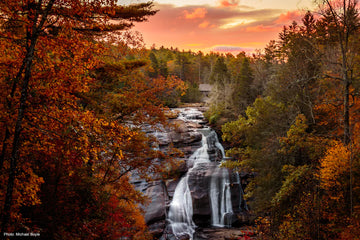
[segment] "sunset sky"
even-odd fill
[[[251,52],[257,49],[263,49],[270,40],[276,39],[283,26],[290,24],[293,20],[300,21],[302,15],[301,11],[310,10],[314,7],[311,0],[191,0],[157,0],[154,7],[160,11],[154,16],[150,17],[148,22],[140,23],[136,24],[134,29],[142,33],[145,42],[147,47],[155,46],[176,47],[180,49],[207,52],[211,51],[230,52],[235,52],[244,51]],[[130,2],[139,2],[139,0],[134,0]]]

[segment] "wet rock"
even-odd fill
[[[149,225],[148,226],[149,233],[153,235],[154,239],[157,239],[161,237],[163,233],[166,226],[166,221],[164,220],[162,220]]]
[[[223,149],[217,138],[216,134],[209,128],[201,125],[206,123],[201,111],[192,109],[180,110],[175,115],[179,118],[170,120],[172,126],[160,131],[150,133],[157,137],[159,150],[166,151],[170,144],[184,152],[184,156],[178,159],[180,165],[175,169],[172,170],[178,178],[163,182],[157,181],[142,187],[143,191],[150,198],[151,202],[145,209],[145,219],[150,231],[156,239],[189,239],[191,236],[185,234],[176,238],[173,233],[166,216],[177,185],[182,177],[187,173],[188,181],[188,185],[190,190],[193,210],[192,219],[198,227],[210,227],[212,217],[211,208],[210,189],[212,182],[212,174],[217,179],[222,178],[221,171],[215,171],[219,163],[223,158]],[[246,213],[242,211],[241,198],[241,180],[238,180],[238,176],[230,173],[231,179],[225,185],[230,188],[232,201],[233,213],[227,212],[225,225],[240,226],[248,221]],[[221,229],[221,231],[212,232],[200,231],[194,239],[229,239],[225,231],[229,229]],[[204,154],[195,159],[207,159],[207,161],[195,161],[191,155],[199,149]],[[204,142],[208,143],[206,148],[202,148]],[[202,141],[203,135],[208,137]]]
[[[257,237],[254,230],[250,228],[244,227],[240,228],[201,228],[197,229],[197,231],[194,237],[194,239],[201,240],[207,240],[205,239],[214,240],[212,239],[221,240],[244,239],[257,239]]]
[[[186,124],[187,128],[192,129],[196,129],[204,127],[200,124],[196,122],[186,122]]]
[[[202,137],[202,136],[200,133],[196,132],[187,132],[183,133],[171,132],[169,135],[170,138],[175,147],[182,146],[193,143],[193,142],[197,142],[201,141]]]
[[[160,240],[188,240],[192,239],[189,235],[185,233],[181,235],[175,236],[172,231],[171,227],[169,227],[169,224],[164,231],[162,236],[161,236]]]
[[[189,131],[188,126],[187,126],[185,121],[179,119],[175,119],[175,120],[170,121],[170,123],[172,126],[173,131],[177,133],[184,133]]]
[[[192,195],[193,203],[193,218],[196,225],[203,226],[211,224],[211,209],[209,192],[212,173],[213,169],[217,166],[213,163],[201,163],[196,165],[190,173],[189,171],[189,178],[188,182],[190,190]]]
[[[168,197],[166,189],[164,183],[161,181],[156,181],[151,183],[150,182],[149,186],[146,191],[146,195],[150,198],[151,202],[150,203],[146,208],[145,216],[145,220],[148,225],[150,225],[158,221],[162,221],[165,220],[166,216],[166,202],[168,201]]]
[[[171,143],[171,139],[169,133],[170,132],[156,132],[151,134],[154,136],[155,136],[158,142],[159,146],[166,146],[170,144]]]
[[[157,138],[159,146],[164,146],[168,145],[172,143],[176,146],[182,146],[201,141],[202,137],[201,133],[195,131],[194,128],[199,127],[198,124],[191,124],[187,123],[183,120],[177,119],[170,121],[173,126],[169,129],[163,131],[159,131],[151,133],[151,134]]]
[[[171,199],[172,198],[174,194],[175,190],[176,187],[179,181],[179,179],[174,179],[166,181],[166,184],[168,195]]]

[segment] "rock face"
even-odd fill
[[[216,136],[209,136],[214,133],[211,129],[204,127],[205,123],[202,113],[195,109],[179,109],[175,111],[178,117],[170,120],[172,126],[160,132],[149,132],[157,137],[160,150],[165,149],[170,143],[184,152],[184,158],[179,160],[184,161],[186,166],[182,166],[177,170],[187,176],[189,190],[190,188],[193,209],[192,218],[196,226],[201,227],[210,227],[212,223],[212,204],[210,195],[211,181],[218,181],[211,179],[223,177],[214,175],[215,170],[218,166],[223,157],[223,148],[220,146]],[[136,187],[143,192],[150,199],[150,203],[145,209],[145,219],[150,231],[155,238],[168,239],[176,239],[172,232],[171,227],[168,227],[168,222],[167,218],[170,204],[173,198],[176,187],[180,179],[170,179],[165,182],[157,181],[149,183],[139,182],[135,183]],[[241,225],[241,222],[237,216],[244,216],[247,208],[245,203],[242,198],[242,192],[240,178],[239,174],[230,172],[228,176],[230,182],[227,184],[230,189],[231,195],[232,211],[227,213],[230,224]],[[201,157],[206,156],[206,161],[193,159],[193,154],[201,148],[203,152]],[[206,148],[203,150],[204,142],[204,135],[206,135]],[[222,207],[219,204],[218,208]]]
[[[197,226],[209,226],[211,223],[211,205],[209,193],[210,185],[211,180],[213,171],[216,166],[216,163],[202,163],[198,164],[196,170],[189,172],[189,187],[192,193],[193,203],[193,210],[194,208],[193,217],[194,221]]]
[[[149,186],[146,191],[146,195],[150,197],[151,202],[150,203],[147,207],[145,216],[145,220],[147,224],[151,224],[158,221],[163,220],[165,219],[166,215],[166,210],[164,207],[168,201],[169,199],[166,189],[166,187],[162,181],[157,181],[150,183]]]
[[[161,236],[166,225],[165,221],[166,217],[166,206],[169,198],[167,193],[165,184],[161,181],[156,181],[151,183],[150,183],[147,189],[145,194],[150,198],[150,204],[146,207],[145,220],[150,232],[155,236]]]

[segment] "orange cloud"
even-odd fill
[[[192,12],[190,12],[186,10],[184,10],[185,18],[188,19],[193,19],[200,18],[200,19],[205,17],[207,13],[207,10],[204,8],[197,8]]]
[[[301,19],[303,15],[304,14],[300,11],[294,10],[296,11],[289,11],[285,13],[282,13],[279,17],[275,22],[275,23],[280,24],[289,23],[287,22],[297,21]]]
[[[239,5],[239,0],[223,0],[221,1],[220,2],[220,6],[225,7],[234,7]]]
[[[191,47],[199,47],[203,45],[204,44],[198,43],[188,43],[190,44],[186,44],[186,46]]]
[[[212,48],[215,46],[240,46],[246,48],[261,48],[267,44],[270,39],[276,39],[281,29],[282,24],[274,23],[283,11],[275,9],[249,9],[213,6],[208,5],[202,6],[185,6],[177,7],[173,5],[161,5],[157,5],[160,11],[146,22],[136,23],[134,30],[141,32],[144,40],[147,46],[151,46],[156,43],[156,46],[177,47],[180,49],[189,49],[206,51],[227,50],[227,48]],[[225,24],[241,19],[249,19],[252,21],[225,28],[220,28]],[[201,46],[191,45],[194,43],[201,43]],[[238,49],[230,48],[230,50],[236,51]]]
[[[206,28],[211,24],[207,21],[205,21],[201,23],[197,26],[200,28]]]
[[[261,25],[257,25],[259,26],[248,27],[244,30],[247,32],[256,32],[256,33],[271,32],[277,31],[282,28],[281,27],[267,26]]]

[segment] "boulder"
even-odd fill
[[[151,134],[157,138],[159,146],[166,146],[172,143],[176,146],[182,146],[201,141],[202,137],[201,133],[195,131],[195,128],[201,127],[198,124],[194,123],[188,123],[183,120],[178,119],[174,119],[169,122],[173,125],[170,129],[168,129],[163,131],[159,131],[151,133]]]
[[[192,129],[198,129],[204,127],[202,125],[196,122],[186,122],[186,124],[187,128]]]
[[[189,131],[188,126],[187,126],[185,121],[179,119],[175,119],[171,121],[170,122],[173,128],[173,131],[177,133],[184,133]]]

